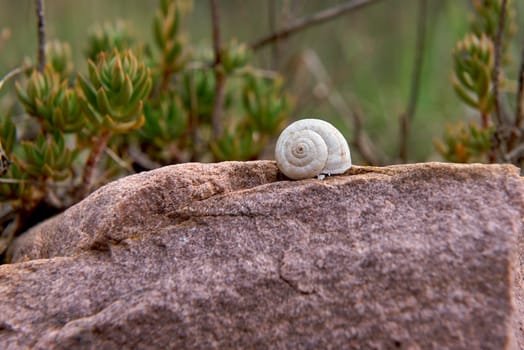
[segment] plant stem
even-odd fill
[[[507,0],[502,0],[500,11],[498,27],[497,34],[494,44],[495,53],[493,75],[492,79],[493,83],[494,103],[496,120],[498,125],[497,126],[498,131],[501,131],[505,125],[505,116],[503,115],[501,98],[500,91],[500,80],[502,53],[503,39],[503,35],[505,24]]]
[[[379,154],[379,150],[375,146],[366,132],[363,127],[362,113],[351,109],[340,92],[334,88],[332,80],[317,54],[312,50],[307,50],[303,55],[302,59],[307,68],[311,72],[318,83],[324,84],[327,88],[326,96],[329,102],[340,116],[348,116],[352,117],[353,136],[351,144],[360,154],[363,159],[367,164],[374,165],[384,164],[385,155]]]
[[[524,46],[521,55],[521,59],[520,66],[518,84],[517,104],[516,119],[515,125],[519,130],[522,126],[522,123],[524,119]]]
[[[222,133],[222,129],[221,114],[222,112],[225,93],[225,83],[226,81],[225,76],[223,73],[216,71],[215,74],[216,79],[215,96],[215,101],[213,109],[213,119],[212,117],[213,125],[213,135],[215,140],[219,138]]]
[[[400,116],[400,147],[399,156],[403,163],[407,162],[408,158],[408,142],[411,123],[414,117],[419,95],[425,46],[427,14],[427,0],[419,0],[417,31],[417,37],[415,51],[414,66],[412,74],[411,89],[407,110]]]
[[[164,67],[163,66],[162,72],[162,76],[160,85],[159,90],[160,94],[161,92],[165,92],[168,90],[169,82],[170,77],[172,72],[168,68]]]
[[[6,82],[20,74],[25,72],[29,70],[31,68],[22,66],[20,67],[14,68],[14,69],[10,71],[1,79],[0,80],[0,88],[1,90],[3,86]]]
[[[194,79],[194,73],[192,70],[190,73],[190,95],[189,124],[189,130],[188,130],[191,154],[190,157],[190,161],[193,162],[197,160],[198,146],[199,141],[198,128],[199,118],[198,114],[196,89]]]
[[[226,81],[225,76],[221,69],[220,65],[222,61],[221,54],[220,24],[220,20],[217,0],[210,0],[211,5],[212,19],[213,42],[213,46],[215,58],[214,64],[215,76],[215,96],[212,117],[212,125],[213,137],[215,140],[219,138],[222,133],[222,128],[221,115],[223,107],[225,93],[225,85]]]
[[[512,151],[515,146],[517,142],[521,137],[524,131],[522,128],[522,123],[524,120],[524,46],[523,46],[520,63],[519,76],[518,81],[517,104],[516,109],[515,122],[514,126],[516,132],[512,133],[508,146],[508,151]]]
[[[312,15],[298,19],[295,22],[279,31],[271,34],[258,40],[249,46],[254,50],[257,50],[270,43],[287,37],[311,26],[323,23],[351,11],[372,3],[378,0],[351,0],[339,5],[323,10]]]
[[[268,14],[269,28],[271,33],[277,32],[277,7],[276,0],[268,0]],[[275,40],[271,46],[271,69],[278,69],[279,63],[279,58],[280,48],[279,41]]]
[[[79,192],[80,200],[87,196],[91,191],[94,181],[95,170],[98,163],[107,146],[109,140],[112,135],[111,131],[104,131],[94,140],[93,145],[85,165],[82,181],[82,186]]]
[[[487,113],[483,111],[481,111],[481,128],[485,130],[489,128],[490,124],[490,118],[489,113]]]
[[[38,69],[41,73],[43,71],[46,63],[45,50],[45,32],[44,11],[44,7],[43,0],[35,0],[36,6],[37,25],[38,33],[38,49],[37,53],[38,63]]]

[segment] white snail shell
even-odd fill
[[[288,178],[296,180],[310,178],[317,176],[337,174],[343,173],[352,166],[349,147],[347,142],[341,133],[332,125],[325,121],[317,119],[303,119],[293,123],[283,130],[276,143],[275,154],[277,165],[281,172],[285,174]]]

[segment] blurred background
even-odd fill
[[[253,53],[253,63],[260,67],[277,70],[285,76],[287,89],[294,101],[291,118],[318,117],[331,121],[351,140],[354,121],[348,114],[359,113],[364,128],[386,164],[398,162],[399,137],[399,120],[408,105],[416,48],[418,0],[381,0],[320,25],[310,27],[274,45],[267,45]],[[409,148],[408,161],[440,160],[432,141],[442,136],[446,124],[475,117],[456,96],[450,82],[452,67],[451,52],[458,40],[463,38],[468,29],[468,15],[471,11],[472,0],[428,0],[425,41],[419,94],[408,143]],[[152,24],[158,0],[53,0],[45,2],[47,40],[55,38],[71,43],[76,70],[86,71],[85,49],[89,30],[96,24],[124,19],[138,38],[148,42],[153,42]],[[250,44],[299,18],[345,2],[332,0],[220,0],[219,4],[221,13],[222,42],[233,39]],[[36,53],[36,26],[34,0],[0,0],[0,77],[29,57],[34,61]],[[209,1],[195,0],[182,18],[182,30],[193,45],[211,48],[212,42]],[[522,20],[524,1],[515,1],[517,22],[521,24],[510,48],[512,60],[509,65],[508,76],[516,77],[524,34]],[[357,151],[354,155],[357,165],[360,157]],[[5,95],[9,89],[3,89],[0,96]]]

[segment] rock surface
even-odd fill
[[[284,179],[272,161],[177,165],[131,176],[109,184],[60,215],[36,227],[18,239],[11,252],[12,264],[0,266],[0,349],[114,349],[181,348],[402,349],[523,349],[523,287],[524,239],[522,234],[523,186],[517,167],[498,165],[456,165],[432,163],[375,168],[355,167],[342,176],[292,182]]]

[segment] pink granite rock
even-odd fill
[[[0,349],[162,349],[166,348],[387,349],[513,349],[523,348],[523,281],[524,239],[522,234],[523,184],[516,167],[501,165],[458,165],[431,163],[377,168],[356,166],[344,175],[321,180],[286,181],[272,161],[177,165],[131,176],[105,186],[80,203],[21,236],[11,250],[12,264],[0,266]]]

